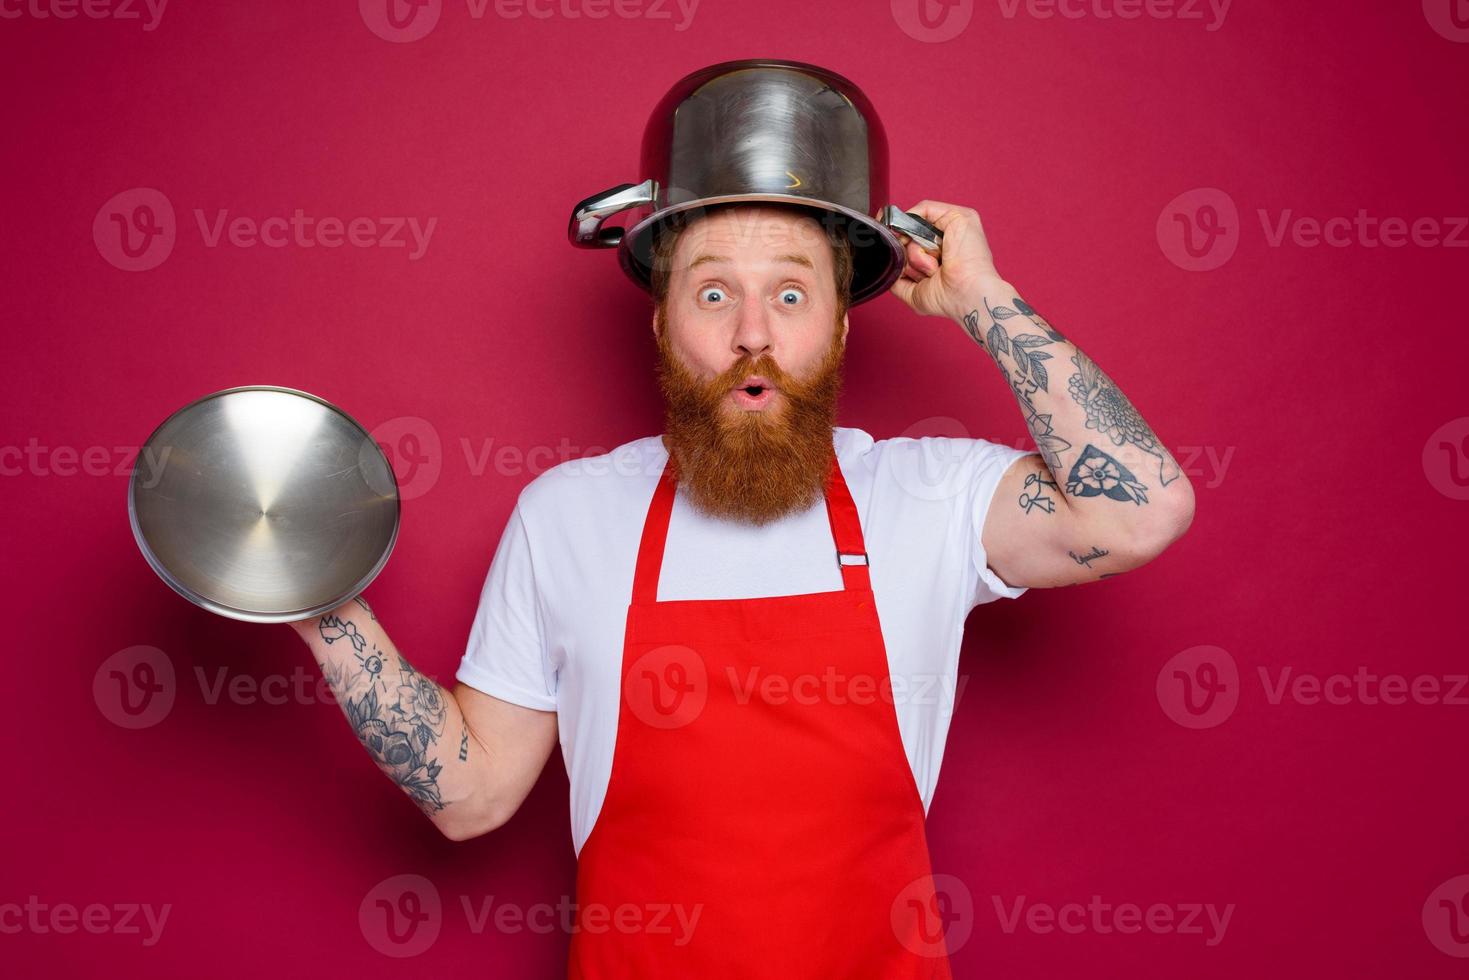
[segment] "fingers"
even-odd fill
[[[912,240],[905,237],[905,255],[907,266],[926,276],[934,274],[937,270],[939,265],[939,259]]]
[[[979,214],[973,209],[954,204],[925,199],[904,210],[922,217],[941,231],[947,231],[949,226],[968,217],[978,220]]]
[[[913,292],[916,288],[916,284],[908,279],[899,277],[890,288],[891,292],[907,305],[912,306],[912,302]]]

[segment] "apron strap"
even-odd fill
[[[836,558],[846,590],[870,590],[868,559],[857,509],[834,454],[825,489],[825,501],[836,550]],[[642,533],[635,569],[632,599],[635,603],[650,604],[655,602],[676,487],[676,483],[667,460],[650,503]]]
[[[846,590],[870,590],[869,564],[857,509],[835,456],[834,455],[826,489],[827,509],[837,553],[837,560]]]

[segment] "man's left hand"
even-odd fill
[[[921,316],[943,316],[958,321],[973,307],[985,284],[1000,281],[978,212],[970,208],[924,199],[907,210],[936,226],[944,234],[938,256],[924,249],[906,235],[898,234],[905,247],[905,264],[902,274],[891,287],[892,293]]]

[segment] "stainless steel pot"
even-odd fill
[[[256,622],[291,622],[327,612],[361,593],[384,567],[397,538],[400,507],[396,478],[386,457],[365,429],[339,408],[313,394],[289,388],[259,385],[230,388],[207,395],[175,411],[148,437],[128,485],[128,512],[135,540],[152,568],[167,584],[195,604],[228,618]]]
[[[625,183],[581,201],[573,210],[568,231],[571,244],[587,248],[618,248],[622,269],[640,288],[650,289],[651,247],[656,229],[671,216],[729,202],[775,202],[801,206],[830,226],[842,229],[854,246],[853,306],[886,292],[904,267],[904,247],[898,232],[930,250],[938,249],[943,235],[932,224],[888,202],[888,146],[885,131],[869,100],[855,84],[834,72],[802,62],[757,59],[719,63],[684,77],[661,99],[648,121],[642,141],[640,184]],[[607,218],[621,214],[627,219],[622,227],[606,227]]]

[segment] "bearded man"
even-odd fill
[[[905,269],[891,291],[917,315],[953,320],[1002,372],[1039,451],[1031,453],[982,439],[886,438],[834,424],[849,324],[852,248],[842,230],[798,206],[742,202],[699,209],[665,225],[653,249],[651,294],[666,431],[544,472],[522,490],[494,555],[452,692],[415,672],[362,599],[294,625],[336,687],[348,719],[374,759],[448,837],[459,841],[503,826],[527,796],[558,740],[570,779],[571,826],[578,867],[570,978],[779,977],[945,978],[950,973],[924,826],[943,756],[965,617],[977,604],[1122,573],[1151,560],[1186,530],[1193,513],[1193,489],[1126,395],[998,275],[976,211],[926,200],[910,209],[944,233],[938,257],[907,241]]]

